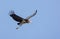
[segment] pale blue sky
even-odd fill
[[[60,39],[60,0],[0,0],[0,39]],[[29,24],[24,24],[21,28],[20,26],[20,30],[16,30],[17,25],[18,26],[16,21],[15,21],[9,16],[9,12],[10,10],[14,10],[15,11],[17,15],[22,16],[24,18],[32,14],[37,8],[38,13],[37,11],[37,15],[30,19],[32,22]]]

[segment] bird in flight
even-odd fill
[[[10,17],[13,17],[11,18],[18,22],[17,25],[18,25],[22,26],[23,24],[30,23],[30,20],[29,19],[34,16],[36,15],[37,11],[37,10],[31,15],[25,18],[23,18],[15,14],[16,13],[12,10],[9,12],[10,14],[9,13]],[[18,29],[19,29],[19,27],[15,28]]]

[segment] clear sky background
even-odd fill
[[[60,39],[60,0],[0,0],[0,39]],[[29,24],[24,24],[21,28],[20,26],[20,30],[16,30],[17,25],[18,26],[16,21],[15,21],[9,16],[9,12],[10,10],[14,10],[16,14],[24,18],[32,14],[33,14],[33,11],[34,13],[37,8],[37,12],[36,16],[35,16],[29,20],[33,21]]]

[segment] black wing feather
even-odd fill
[[[20,22],[24,19],[23,18],[18,16],[19,15],[16,15],[14,11],[10,11],[10,15],[15,21]]]

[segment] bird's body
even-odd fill
[[[29,19],[35,15],[36,15],[37,11],[36,9],[35,13],[34,13],[30,16],[29,16],[25,19],[17,15],[16,15],[14,11],[10,11],[10,15],[14,20],[18,22],[17,24],[21,26],[26,23],[30,23],[30,20]],[[18,29],[18,28],[19,27],[15,28]]]

